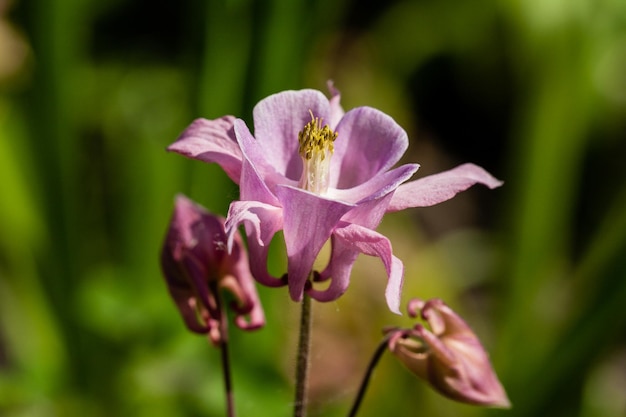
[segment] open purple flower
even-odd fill
[[[188,329],[197,333],[207,334],[214,344],[218,344],[224,336],[221,332],[221,321],[226,319],[221,308],[219,291],[227,291],[231,293],[234,300],[230,307],[235,311],[235,324],[243,330],[254,330],[264,325],[265,321],[263,312],[248,265],[248,259],[239,234],[235,234],[232,250],[228,252],[226,246],[227,239],[224,229],[224,219],[211,214],[181,194],[176,199],[175,208],[161,254],[161,264],[169,291],[177,306]]]
[[[493,188],[502,184],[480,167],[470,164],[404,184],[418,169],[418,164],[407,164],[392,169],[409,146],[407,134],[390,116],[370,107],[359,107],[344,113],[339,103],[339,93],[331,86],[332,97],[328,99],[317,90],[286,91],[264,98],[254,107],[254,137],[242,119],[226,116],[216,120],[196,119],[168,149],[192,158],[219,164],[240,187],[240,200],[231,204],[226,223],[227,233],[231,234],[243,223],[247,232],[252,273],[260,283],[270,286],[288,285],[292,300],[299,301],[305,291],[318,301],[332,301],[346,292],[352,267],[359,253],[380,257],[388,275],[386,298],[390,310],[399,314],[400,295],[403,279],[403,263],[393,255],[390,240],[375,231],[385,213],[412,207],[430,206],[452,198],[455,194],[477,183]],[[288,259],[287,277],[277,278],[270,275],[266,267],[269,242],[279,230],[283,231]],[[330,260],[326,268],[314,277],[319,281],[331,280],[325,290],[319,290],[310,285],[309,276],[315,260],[325,242],[330,239],[332,248]]]

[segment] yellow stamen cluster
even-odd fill
[[[300,187],[318,194],[322,194],[327,191],[329,183],[330,160],[334,149],[334,142],[339,134],[333,132],[327,124],[322,127],[322,119],[315,117],[310,110],[311,119],[298,134],[299,146],[299,153],[302,158],[304,166],[300,182]]]
[[[305,125],[302,131],[300,131],[298,137],[300,146],[299,148],[299,152],[302,157],[308,160],[312,158],[315,153],[322,152],[322,160],[326,151],[332,154],[334,147],[333,143],[337,137],[337,133],[332,131],[328,125],[321,127],[322,119],[314,117],[311,111],[311,121]]]

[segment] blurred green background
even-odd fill
[[[626,4],[623,0],[368,0],[174,1],[0,0],[0,416],[224,416],[218,352],[203,338],[187,332],[167,293],[157,261],[176,193],[182,192],[222,215],[238,190],[219,168],[163,151],[194,118],[234,114],[251,123],[252,106],[264,96],[286,89],[315,88],[325,91],[326,79],[334,79],[346,109],[367,104],[391,114],[408,132],[412,142],[404,161],[420,162],[419,177],[469,161],[480,164],[507,183],[495,192],[477,187],[442,205],[388,215],[379,230],[391,237],[395,253],[407,264],[404,298],[441,296],[471,324],[485,344],[515,407],[507,412],[458,404],[438,396],[386,355],[376,372],[359,416],[545,416],[617,417],[626,415]],[[336,302],[315,305],[311,416],[345,416],[383,325],[412,325],[408,319],[390,314],[383,303],[384,273],[380,260],[360,257],[349,292]],[[290,416],[297,309],[283,290],[259,288],[268,320],[267,328],[255,333],[231,332],[237,407],[241,416]],[[281,246],[275,245],[271,268],[277,275],[285,271]]]

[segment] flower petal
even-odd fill
[[[401,260],[395,256],[392,255],[392,260],[391,267],[388,272],[388,281],[385,292],[385,296],[389,309],[394,313],[401,315],[400,308],[401,296],[404,279],[404,266]]]
[[[189,328],[196,332],[190,325],[190,320],[196,323],[198,318],[195,309],[206,308],[214,318],[218,314],[207,284],[210,281],[219,281],[217,270],[224,260],[224,254],[220,247],[226,239],[222,225],[223,219],[209,214],[206,210],[183,195],[177,195],[175,207],[161,254],[161,263],[168,287],[178,306]],[[196,303],[192,306],[191,298],[199,298],[200,306]]]
[[[391,193],[375,200],[371,200],[361,203],[342,218],[342,221],[355,224],[374,230],[378,227],[385,213],[393,194]]]
[[[259,299],[256,289],[253,276],[250,270],[250,265],[243,241],[239,233],[234,233],[234,241],[230,252],[226,259],[225,272],[234,279],[230,280],[227,277],[222,280],[221,287],[228,287],[236,300],[233,300],[231,307],[235,312],[235,324],[240,328],[244,330],[254,330],[264,326],[265,322],[264,312]]]
[[[419,302],[422,306],[421,315],[431,326],[431,332],[418,323],[412,330],[394,330],[389,340],[389,348],[410,371],[427,382],[440,393],[452,399],[471,404],[506,408],[510,407],[510,402],[490,363],[488,356],[477,336],[462,319],[440,299],[432,299],[424,303]],[[415,305],[409,307],[411,316],[415,316]]]
[[[295,181],[299,180],[302,169],[302,162],[298,151],[299,145],[298,134],[311,119],[311,111],[315,117],[323,118],[327,123],[330,115],[330,107],[328,99],[320,92],[316,90],[301,90],[299,91],[287,91],[272,95],[260,101],[253,109],[254,127],[254,134],[265,153],[268,162],[279,173]]]
[[[234,301],[231,306],[236,315],[235,322],[241,329],[250,330],[262,327],[265,321],[264,315],[249,268],[248,259],[239,233],[235,230],[231,237],[231,250],[227,253],[227,238],[224,228],[224,218],[210,213],[184,196],[180,195],[176,199],[175,208],[161,254],[161,263],[169,291],[179,309],[187,327],[194,332],[207,333],[212,342],[219,343],[222,336],[220,322],[226,319],[219,304],[219,292],[224,290],[230,293]]]
[[[164,274],[168,279],[167,283],[169,292],[177,307],[180,312],[185,324],[190,331],[197,333],[204,334],[210,330],[206,324],[201,324],[198,318],[198,312],[196,304],[196,294],[191,286],[176,280],[171,280],[168,278],[174,274],[180,275],[185,273],[175,262],[172,258],[168,258],[163,256],[161,261]]]
[[[283,206],[283,229],[288,259],[288,281],[291,298],[295,301],[300,301],[315,260],[324,244],[330,237],[332,232],[344,214],[355,206],[327,199],[298,188],[287,186],[279,186],[277,190],[277,195]]]
[[[234,124],[234,128],[239,145],[244,156],[241,172],[240,190],[240,198],[243,200],[252,200],[274,205],[278,207],[279,203],[274,194],[274,189],[277,184],[287,182],[288,180],[279,175],[269,163],[266,159],[266,153],[262,148],[257,140],[252,136],[244,122],[238,118]]]
[[[182,133],[176,141],[166,149],[170,151],[176,152],[190,158],[212,163],[217,163],[235,183],[239,184],[242,159],[242,155],[233,130],[233,125],[235,118],[232,116],[226,116],[213,120],[209,120],[201,118],[197,119],[186,129]]]
[[[351,110],[346,113],[337,126],[336,130],[338,136],[335,142],[335,151],[331,164],[331,187],[343,189],[352,188],[369,180],[379,173],[385,171],[397,163],[408,147],[408,138],[406,132],[389,116],[378,110],[368,107],[360,107]]]
[[[229,252],[233,246],[233,241],[239,225],[244,224],[248,238],[248,246],[250,261],[250,270],[255,279],[263,285],[274,287],[285,285],[284,280],[272,276],[267,270],[267,258],[269,245],[276,232],[283,227],[282,210],[278,207],[254,201],[233,201],[230,206],[225,228],[228,239]]]
[[[414,181],[400,185],[396,191],[387,211],[392,212],[401,210],[412,207],[422,207],[431,206],[443,202],[452,198],[458,193],[467,189],[477,183],[485,185],[491,189],[501,186],[504,183],[494,177],[481,167],[470,163],[467,163],[450,170],[418,179]]]
[[[319,281],[331,280],[327,288],[323,290],[317,290],[312,288],[307,292],[310,296],[318,301],[324,302],[333,301],[343,295],[349,286],[352,267],[360,252],[355,249],[351,242],[347,242],[343,240],[340,234],[333,233],[331,236],[331,253],[329,262],[325,269],[320,273]]]
[[[318,291],[313,289],[309,292],[312,297],[320,301],[331,301],[342,295],[348,287],[351,269],[359,252],[366,255],[379,257],[384,264],[388,279],[385,295],[389,309],[396,314],[400,314],[400,298],[403,281],[404,269],[402,262],[392,254],[391,242],[384,236],[370,229],[354,224],[345,224],[341,227],[336,229],[333,233],[331,258],[327,267],[321,274],[321,280],[331,278],[332,280],[327,290]]]
[[[421,317],[427,321],[433,333],[439,337],[449,336],[453,337],[457,335],[471,335],[472,331],[463,319],[457,314],[440,299],[434,298],[425,302],[421,310]]]
[[[432,367],[438,369],[430,375],[435,384],[447,395],[460,401],[481,405],[509,408],[510,404],[505,391],[498,379],[490,363],[489,358],[480,341],[476,335],[460,316],[451,309],[440,299],[433,299],[426,302],[422,310],[422,317],[429,322],[437,339],[441,341],[447,347],[449,355],[443,356],[435,348]],[[432,341],[422,339],[433,348]],[[450,364],[449,354],[453,357],[454,363]]]
[[[362,203],[370,200],[377,199],[396,190],[400,184],[409,179],[419,168],[419,164],[407,164],[380,174],[373,177],[369,180],[352,188],[346,189],[329,189],[327,196],[331,198],[354,203]]]

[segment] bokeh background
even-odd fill
[[[616,417],[626,415],[626,5],[623,0],[268,0],[191,1],[109,0],[0,0],[0,416],[222,416],[224,412],[218,353],[203,337],[188,333],[167,293],[157,261],[176,193],[184,193],[217,213],[225,214],[238,189],[218,167],[188,160],[164,150],[194,118],[234,114],[250,122],[253,105],[266,95],[287,89],[314,88],[325,91],[328,78],[341,90],[344,108],[371,105],[393,116],[408,132],[412,142],[404,161],[420,162],[419,177],[469,161],[479,164],[507,183],[496,191],[476,187],[439,206],[388,215],[379,229],[391,238],[395,253],[407,264],[404,299],[442,297],[471,323],[487,348],[515,407],[508,411],[482,409],[442,399],[386,354],[376,372],[359,416],[545,416]],[[391,314],[384,305],[384,271],[379,260],[362,257],[357,261],[350,291],[335,303],[315,304],[311,416],[346,416],[363,370],[386,325],[412,325],[409,319]],[[290,416],[297,310],[283,289],[259,288],[269,324],[256,334],[231,331],[236,399],[240,416]],[[286,267],[279,242],[272,249],[272,270],[279,275]]]

